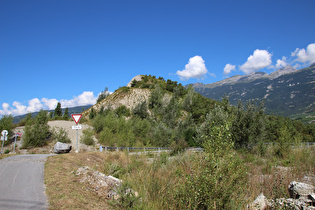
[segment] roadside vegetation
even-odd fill
[[[93,129],[85,131],[81,142],[93,145],[93,134],[102,146],[139,147],[172,147],[174,152],[155,155],[151,153],[143,154],[130,154],[123,152],[68,154],[49,157],[45,167],[45,181],[51,209],[194,209],[243,209],[262,192],[269,198],[288,197],[287,186],[292,180],[300,180],[305,176],[315,177],[315,146],[304,147],[302,142],[315,142],[315,125],[303,123],[283,117],[264,114],[264,101],[251,100],[246,102],[239,101],[238,106],[231,106],[227,97],[219,101],[208,99],[195,92],[192,87],[185,88],[176,82],[145,75],[141,81],[133,81],[130,88],[123,87],[118,90],[125,94],[132,88],[143,88],[152,90],[149,100],[140,102],[131,110],[124,106],[113,109],[109,106],[97,110],[91,109],[86,119]],[[123,180],[119,200],[107,200],[86,187],[75,174],[77,169],[83,166],[89,166],[98,171]],[[56,135],[47,130],[47,123],[49,116],[45,111],[41,111],[36,118],[26,120],[24,148],[45,145],[53,136],[63,136],[61,131]],[[202,147],[204,152],[187,152],[186,147]],[[139,194],[131,192],[125,193],[129,187]],[[32,136],[36,130],[39,136]],[[103,98],[107,97],[105,88]]]
[[[205,147],[205,152],[199,153],[184,152],[173,156],[167,153],[156,155],[151,153],[143,154],[129,154],[125,152],[99,152],[75,154],[73,153],[49,157],[45,167],[45,183],[50,205],[48,209],[237,209],[245,209],[247,204],[251,202],[262,192],[269,198],[289,198],[287,187],[292,180],[301,180],[305,176],[311,176],[315,174],[315,147],[301,148],[293,148],[282,157],[277,156],[273,146],[268,146],[264,155],[259,152],[259,148],[253,147],[254,152],[249,153],[242,150],[234,150],[228,142],[214,142],[208,137]],[[111,175],[122,180],[124,184],[119,190],[120,200],[106,199],[90,189],[86,184],[80,182],[79,178],[76,174],[76,170],[83,166],[88,166],[106,175]],[[128,194],[125,193],[128,188],[134,190]]]

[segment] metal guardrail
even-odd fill
[[[315,142],[304,142],[296,143],[292,143],[288,142],[290,143],[285,143],[283,144],[288,144],[294,146],[298,145],[303,146],[310,146],[315,145]],[[271,145],[276,145],[279,143],[275,142],[269,142],[271,143],[266,143],[264,144]]]
[[[161,150],[168,151],[174,149],[170,147],[143,147],[145,148],[139,147],[114,147],[100,146],[100,151],[109,151],[113,150],[117,151],[122,150],[127,150],[129,153],[132,150],[138,150],[146,152],[154,150],[159,151],[163,151]],[[202,148],[187,148],[187,150],[203,151]]]

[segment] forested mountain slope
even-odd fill
[[[219,82],[211,84],[205,84],[197,83],[193,84],[195,91],[211,99],[220,100],[225,96],[229,97],[231,104],[236,105],[239,100],[245,101],[253,99],[265,100],[266,109],[266,113],[287,116],[297,119],[302,119],[306,122],[315,122],[315,65],[300,70],[296,70],[289,66],[279,70],[270,74],[259,72],[244,76],[235,76]]]

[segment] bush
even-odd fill
[[[68,135],[68,134],[64,128],[60,128],[57,130],[53,130],[53,135],[55,139],[59,142],[66,143],[71,143],[71,141]]]
[[[142,119],[146,118],[147,116],[148,118],[147,106],[146,101],[142,102],[141,102],[134,107],[133,111],[133,115],[141,118]]]
[[[24,131],[22,148],[37,147],[41,147],[47,144],[48,140],[51,135],[48,124],[47,125],[48,120],[48,116],[46,111],[41,110],[35,119],[35,123],[33,124],[27,124],[25,127]]]
[[[175,197],[178,203],[176,208],[181,209],[187,208],[190,209],[234,209],[243,207],[247,180],[246,172],[243,161],[237,156],[233,150],[233,144],[231,140],[230,125],[226,124],[225,126],[214,126],[209,136],[205,136],[204,147],[205,153],[193,157],[191,169],[191,173],[187,175],[185,180],[179,185],[179,189],[175,190]]]
[[[8,150],[7,148],[4,152],[4,154],[9,154],[10,152],[9,148]]]
[[[129,117],[130,115],[130,109],[123,105],[121,106],[119,106],[115,111],[116,114],[120,117],[120,116],[124,116]]]
[[[86,129],[84,130],[83,131],[83,136],[81,137],[81,141],[83,144],[90,145],[94,145],[95,143],[94,144],[93,134],[94,134],[92,129]]]

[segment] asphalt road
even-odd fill
[[[0,160],[0,210],[7,209],[17,209],[21,210],[26,209],[47,209],[48,205],[47,202],[47,198],[45,194],[44,177],[44,165],[46,160],[49,155],[38,155],[23,155],[13,156]]]

